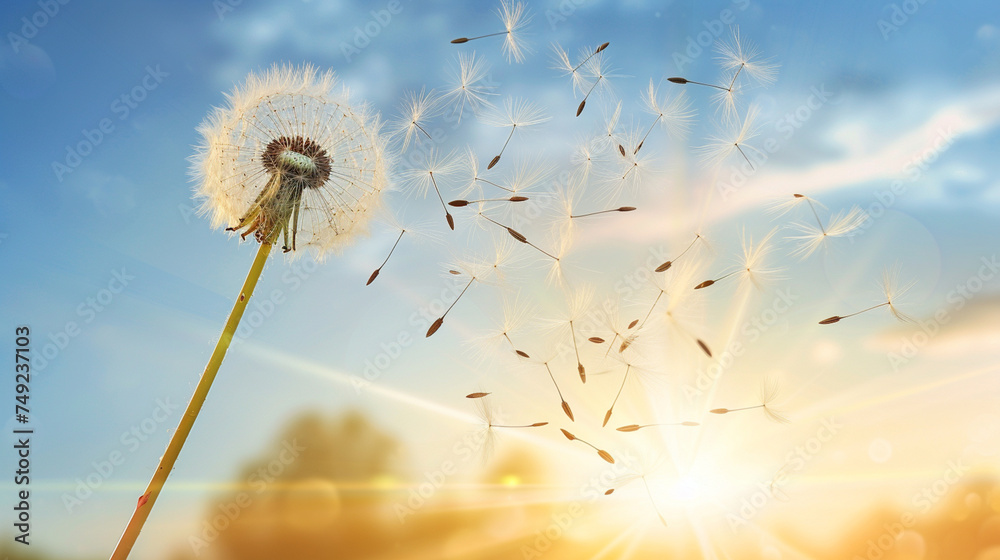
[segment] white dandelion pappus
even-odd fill
[[[259,242],[273,242],[282,234],[286,253],[300,246],[310,247],[318,257],[349,244],[356,234],[363,233],[388,184],[388,159],[379,119],[363,105],[351,106],[346,89],[337,89],[333,72],[319,73],[313,66],[273,66],[262,74],[251,73],[244,84],[227,96],[228,107],[214,109],[198,129],[203,138],[191,160],[191,174],[198,183],[195,196],[201,200],[200,213],[209,215],[213,227],[227,226],[228,231],[240,231],[243,237],[253,233]]]

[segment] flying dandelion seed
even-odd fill
[[[624,191],[637,192],[647,172],[651,169],[653,158],[649,155],[650,151],[640,153],[635,149],[641,141],[642,132],[633,127],[628,130],[619,137],[622,141],[617,147],[621,157],[614,160],[618,166],[614,172],[607,175],[606,182],[609,186],[604,197],[609,200],[616,200]]]
[[[393,254],[405,234],[410,233],[410,238],[436,240],[436,236],[424,230],[427,224],[418,224],[414,226],[409,225],[405,225],[399,220],[395,218],[391,212],[385,211],[380,214],[379,220],[388,224],[392,229],[400,232],[385,259],[372,273],[366,283],[366,285],[370,285],[379,275],[386,264]]]
[[[476,282],[483,282],[489,272],[482,267],[481,263],[468,262],[458,266],[459,271],[449,270],[449,274],[454,275],[464,275],[469,277],[469,281],[453,302],[449,306],[441,316],[433,322],[426,333],[425,338],[428,338],[437,332],[443,324],[445,318],[472,285]]]
[[[789,421],[783,414],[775,410],[770,406],[778,396],[779,388],[777,381],[773,379],[766,378],[762,380],[759,397],[762,404],[748,407],[730,409],[724,408],[718,408],[708,411],[711,413],[720,415],[738,411],[751,410],[761,408],[768,419],[778,423],[788,423]]]
[[[406,231],[405,229],[401,230],[399,235],[396,239],[389,252],[389,253],[382,263],[376,268],[367,280],[366,285],[370,285],[377,277],[395,250]]]
[[[762,291],[764,282],[776,278],[781,268],[770,268],[764,265],[773,248],[769,243],[776,230],[771,230],[759,243],[754,244],[752,238],[743,231],[741,237],[742,253],[740,257],[738,268],[718,278],[705,281],[695,286],[696,290],[705,288],[737,274],[742,282],[750,284]]]
[[[419,138],[421,134],[428,140],[433,140],[425,127],[428,121],[440,115],[443,111],[441,99],[434,90],[428,91],[422,90],[418,93],[410,90],[404,94],[404,99],[400,108],[400,116],[393,121],[389,132],[391,137],[402,137],[402,151],[406,150],[414,138]]]
[[[804,202],[808,205],[815,219],[816,227],[811,224],[798,222],[791,224],[791,228],[801,233],[788,238],[798,241],[799,245],[791,254],[803,258],[807,258],[822,246],[830,238],[847,236],[864,225],[869,216],[859,206],[854,206],[848,211],[839,211],[830,218],[828,224],[824,226],[816,207],[822,205],[807,196],[800,194],[794,194],[791,200],[776,205],[772,208],[781,215]]]
[[[574,324],[582,319],[592,304],[594,292],[591,288],[585,287],[568,292],[564,313],[553,323],[558,330],[567,329],[571,339],[577,364],[578,373],[582,382],[586,384],[586,370],[580,357],[577,335],[578,325]]]
[[[633,154],[637,153],[643,146],[649,135],[658,123],[670,134],[677,136],[682,136],[689,130],[694,113],[683,92],[673,98],[665,97],[661,98],[651,79],[643,101],[646,110],[656,117],[633,150]]]
[[[571,441],[579,441],[594,449],[603,460],[611,464],[616,463],[612,455],[606,451],[602,450],[590,443],[577,437],[571,433],[564,429],[559,429],[567,439]]]
[[[612,403],[607,411],[601,426],[605,428],[612,415],[614,407],[619,399],[627,381],[633,364],[626,363],[626,368],[621,385]]]
[[[484,178],[479,175],[479,165],[478,158],[470,147],[466,152],[467,156],[467,176],[470,177],[466,187],[463,191],[460,196],[464,198],[470,195],[474,192],[482,193],[481,183],[497,188],[513,195],[515,192],[512,188]]]
[[[652,427],[675,426],[693,427],[701,425],[697,422],[689,421],[682,421],[684,422],[666,423],[655,423],[642,425],[634,424],[627,425],[616,428],[617,431],[624,432],[634,432],[644,428]]]
[[[759,49],[753,44],[748,41],[741,40],[738,28],[732,28],[733,35],[730,42],[716,41],[716,49],[719,54],[718,59],[722,67],[723,71],[731,74],[727,85],[721,85],[690,80],[682,77],[672,77],[667,80],[680,85],[692,84],[712,88],[719,90],[713,98],[723,111],[725,121],[733,120],[736,115],[736,95],[739,90],[738,78],[742,75],[761,85],[767,85],[775,82],[778,66],[767,59],[761,59]]]
[[[549,362],[552,360],[547,360],[542,363],[546,370],[557,391],[557,393],[561,401],[561,407],[563,411],[570,420],[576,422],[571,408],[569,404],[565,399],[557,382],[553,374]]]
[[[917,323],[914,318],[902,312],[896,307],[896,303],[914,286],[916,282],[911,282],[905,285],[900,286],[900,268],[898,264],[892,267],[885,267],[879,285],[887,301],[848,315],[830,317],[819,322],[819,324],[830,324],[882,307],[887,307],[890,313],[900,322],[911,323]]]
[[[474,53],[459,53],[457,71],[452,70],[450,76],[450,83],[451,89],[442,94],[441,102],[452,106],[452,114],[457,115],[456,124],[460,124],[466,106],[475,114],[479,114],[482,110],[493,107],[489,97],[497,94],[493,91],[497,87],[489,79],[490,66],[488,62]]]
[[[760,151],[746,144],[758,135],[759,128],[756,124],[756,120],[759,114],[759,107],[751,106],[738,128],[731,126],[729,130],[719,135],[713,136],[708,139],[709,143],[698,148],[702,155],[702,162],[709,167],[717,167],[722,165],[734,152],[738,152],[749,165],[751,170],[755,170],[754,164],[747,154],[760,154]]]
[[[528,320],[533,314],[533,310],[527,305],[515,298],[504,298],[502,305],[502,314],[498,323],[499,327],[494,329],[481,340],[492,344],[499,343],[500,347],[506,347],[520,357],[525,359],[530,358],[529,354],[515,345],[511,336],[522,329],[527,324]]]
[[[455,152],[444,154],[434,146],[428,150],[422,166],[405,169],[402,173],[404,181],[413,186],[418,196],[426,197],[432,186],[445,212],[446,220],[450,229],[454,231],[454,218],[450,213],[442,195],[438,181],[450,175],[456,171],[459,164]]]
[[[502,110],[491,115],[484,116],[483,121],[489,125],[503,128],[510,127],[510,132],[499,154],[494,157],[487,166],[487,170],[492,169],[500,160],[516,130],[547,122],[551,118],[544,115],[541,109],[525,99],[508,97],[504,101]]]
[[[488,222],[506,230],[510,236],[519,242],[527,245],[533,248],[537,251],[552,259],[557,262],[560,260],[560,257],[542,249],[528,240],[525,236],[516,230],[497,221],[484,214],[481,207],[477,214],[477,215]]]
[[[603,214],[618,212],[621,213],[634,211],[638,208],[630,206],[623,206],[616,208],[592,212],[576,215],[570,215],[570,218],[581,218]]]
[[[282,235],[286,252],[296,251],[300,244],[313,250],[318,259],[351,243],[365,228],[388,185],[387,159],[378,116],[370,113],[364,106],[352,106],[346,91],[337,91],[333,72],[320,73],[309,65],[299,67],[273,66],[262,74],[251,73],[228,97],[228,107],[214,109],[197,129],[203,138],[191,160],[191,172],[198,184],[195,195],[201,202],[200,213],[209,215],[213,227],[232,224],[227,231],[240,231],[241,238],[253,233],[260,247],[210,359],[158,465],[110,558],[124,560],[130,553],[199,414],[275,242]]]
[[[549,422],[539,422],[523,425],[517,425],[501,424],[499,418],[499,412],[492,404],[489,398],[484,398],[490,393],[472,393],[475,395],[483,395],[480,397],[475,397],[475,403],[477,414],[482,423],[482,453],[483,461],[486,462],[493,454],[495,448],[497,436],[495,429],[499,428],[504,429],[532,428],[546,426]]]
[[[588,76],[593,81],[576,110],[576,115],[578,118],[583,111],[589,98],[595,91],[600,95],[605,97],[609,95],[611,91],[611,87],[609,79],[619,77],[607,63],[603,55],[589,57],[581,64],[584,70],[584,77],[583,82],[586,83]]]
[[[574,92],[579,91],[583,94],[585,78],[580,68],[592,58],[600,53],[610,45],[608,41],[593,49],[584,49],[582,54],[585,58],[574,66],[570,61],[568,54],[562,48],[555,44],[552,45],[556,66],[553,68],[560,71],[565,75],[571,77]]]
[[[654,271],[658,273],[666,271],[672,267],[674,263],[682,257],[700,240],[705,243],[704,237],[702,237],[700,233],[696,233],[694,238],[691,242],[678,256],[659,265]]]
[[[750,41],[741,39],[738,27],[733,27],[730,42],[722,41],[716,42],[716,49],[719,54],[718,58],[724,71],[735,71],[729,87],[732,88],[741,74],[756,82],[760,85],[770,85],[776,81],[778,65],[774,63],[769,59],[760,59],[760,49]]]
[[[451,43],[460,44],[479,39],[501,35],[505,35],[502,51],[508,62],[523,62],[525,55],[530,53],[530,48],[522,41],[523,30],[530,22],[531,17],[524,3],[519,1],[515,3],[507,0],[501,0],[501,7],[496,11],[506,30],[470,38],[464,37],[453,39]]]
[[[667,526],[666,520],[657,505],[650,487],[647,478],[660,468],[663,462],[662,458],[654,460],[645,459],[638,465],[629,465],[629,471],[625,475],[618,478],[613,481],[614,486],[605,492],[605,495],[609,495],[633,482],[637,480],[641,480],[646,494],[655,513],[663,526]]]

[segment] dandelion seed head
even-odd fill
[[[285,234],[287,248],[308,247],[318,258],[342,248],[365,231],[388,186],[388,157],[379,119],[363,105],[351,105],[347,91],[338,87],[333,72],[319,73],[313,66],[274,66],[261,73],[252,73],[227,96],[227,106],[214,109],[198,128],[202,139],[191,159],[191,174],[196,183],[195,198],[200,200],[200,214],[209,215],[213,227],[228,226],[232,230],[246,229],[243,235],[253,232],[259,241],[274,242],[279,234]]]

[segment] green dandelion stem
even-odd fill
[[[262,242],[215,348],[191,399],[160,461],[154,474],[131,517],[112,555],[110,560],[126,560],[139,535],[150,512],[165,483],[202,407],[231,342],[273,246],[272,239]]]

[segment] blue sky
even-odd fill
[[[566,169],[573,144],[599,128],[606,101],[573,118],[578,98],[552,65],[550,42],[571,52],[609,40],[608,58],[622,76],[612,82],[627,122],[649,123],[638,102],[646,83],[677,75],[711,82],[720,76],[710,46],[679,70],[676,57],[706,30],[715,39],[716,20],[728,9],[741,32],[781,65],[775,85],[748,90],[745,101],[761,107],[760,142],[772,137],[780,148],[733,198],[701,208],[696,196],[733,171],[702,169],[692,149],[719,127],[715,109],[693,85],[686,88],[699,113],[686,143],[654,137],[667,154],[639,198],[664,211],[639,213],[634,228],[599,225],[580,234],[586,271],[636,266],[644,250],[619,253],[616,242],[684,248],[697,216],[716,235],[717,271],[738,248],[735,235],[743,227],[766,233],[775,218],[761,211],[774,198],[803,189],[833,208],[874,206],[896,180],[904,190],[866,233],[875,242],[790,266],[787,275],[817,289],[812,302],[788,318],[804,321],[863,306],[879,296],[870,289],[884,261],[898,260],[917,284],[911,310],[931,317],[955,284],[966,281],[998,248],[1000,113],[1000,11],[980,1],[927,1],[902,19],[891,2],[670,2],[570,0],[529,3],[533,18],[527,39],[534,51],[524,64],[508,64],[494,40],[451,46],[450,38],[499,30],[494,3],[301,1],[297,2],[55,2],[6,1],[0,9],[0,97],[0,125],[6,138],[0,156],[0,303],[5,334],[27,323],[37,350],[50,341],[69,340],[32,380],[32,418],[38,433],[34,457],[38,543],[69,555],[102,555],[114,541],[177,420],[174,415],[157,427],[94,496],[70,513],[60,499],[122,443],[120,435],[152,416],[161,400],[185,404],[252,257],[253,247],[228,238],[192,212],[188,162],[201,120],[249,72],[287,61],[332,68],[352,92],[391,119],[405,89],[441,87],[458,51],[473,48],[491,62],[502,93],[535,99],[553,118],[542,133],[526,134],[515,155],[541,154],[556,170]],[[433,414],[436,405],[472,412],[443,392],[464,393],[463,380],[490,378],[467,350],[451,353],[483,325],[475,317],[496,312],[497,291],[483,290],[452,327],[428,342],[408,318],[446,288],[441,263],[483,240],[465,232],[442,232],[436,202],[393,193],[390,205],[410,218],[431,223],[445,243],[414,246],[395,258],[372,287],[363,283],[394,238],[383,226],[343,255],[318,266],[272,257],[255,300],[276,290],[288,299],[232,351],[172,479],[179,491],[160,499],[166,538],[182,538],[196,520],[170,523],[165,514],[196,511],[213,484],[224,482],[297,410],[360,408],[415,447],[462,433],[461,414]],[[417,339],[377,382],[381,390],[355,391],[349,381],[401,334]],[[852,355],[859,367],[886,368],[879,348],[894,348],[892,325],[863,322],[864,351]],[[445,129],[451,147],[474,146],[482,157],[506,136],[471,119],[456,130]],[[791,135],[786,115],[807,106],[817,87],[832,92]],[[905,170],[944,134],[951,140],[913,181]],[[366,25],[378,31],[358,53],[349,49]],[[996,280],[975,301],[995,306]],[[370,11],[400,7],[383,26]],[[337,379],[309,374],[311,366],[341,373]],[[852,388],[830,381],[828,391],[848,395]],[[544,288],[523,290],[549,306]],[[608,274],[593,281],[600,289],[615,285]],[[414,459],[420,464],[439,460],[432,452]],[[63,336],[72,320],[80,334]],[[89,155],[67,156],[82,144]],[[399,395],[427,401],[417,407]],[[128,279],[119,294],[115,277]],[[961,332],[979,333],[982,322]]]

